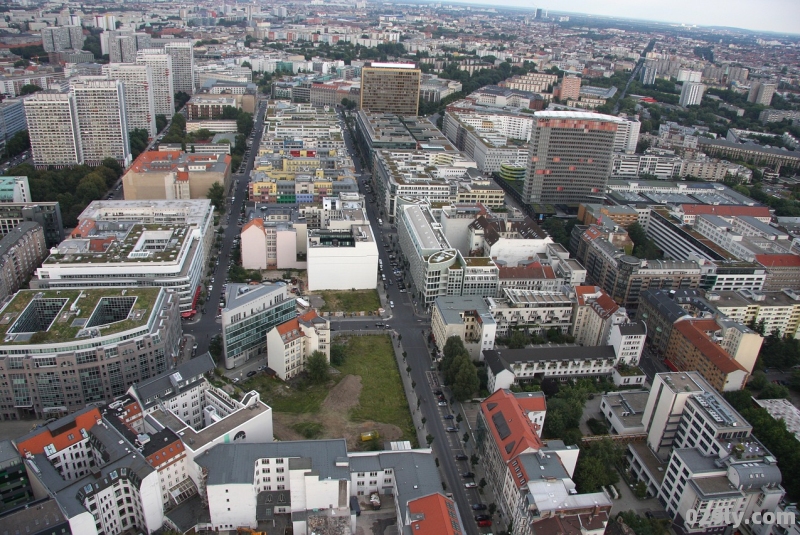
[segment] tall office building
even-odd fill
[[[193,42],[187,41],[175,41],[177,42],[165,44],[164,51],[172,57],[172,67],[174,91],[182,91],[191,94],[194,92],[194,67]]]
[[[112,63],[132,63],[135,61],[137,52],[136,39],[131,33],[126,35],[119,35],[109,38],[109,61]]]
[[[24,100],[27,126],[31,143],[33,162],[36,167],[57,166],[70,166],[80,163],[82,159],[74,97],[71,93],[61,93],[50,91],[41,91]]]
[[[642,85],[651,85],[655,84],[655,80],[658,73],[658,64],[657,60],[653,59],[646,59],[642,68],[641,79]]]
[[[154,90],[152,72],[152,68],[145,64],[114,63],[103,66],[103,73],[110,79],[123,81],[125,97],[125,110],[129,129],[145,129],[151,139],[157,135],[155,116]]]
[[[56,52],[73,49],[82,49],[84,42],[84,38],[82,26],[62,26],[60,27],[46,27],[41,30],[41,35],[43,43],[43,47],[46,52]]]
[[[138,51],[136,61],[137,64],[149,65],[151,67],[153,84],[154,108],[156,115],[162,114],[169,118],[175,113],[174,97],[175,91],[173,79],[172,57],[165,53],[163,49],[144,49]]]
[[[772,83],[766,83],[753,81],[751,84],[747,100],[751,103],[760,104],[766,106],[771,106],[771,101],[777,88],[777,85]]]
[[[700,105],[706,87],[703,83],[688,82],[684,82],[681,92],[679,102],[679,106],[686,107],[696,105]]]
[[[129,165],[131,161],[127,122],[125,110],[125,100],[123,83],[118,80],[109,80],[103,77],[87,77],[74,78],[71,83],[71,92],[74,98],[83,163],[90,165],[100,165],[105,158],[113,158],[123,166]]]
[[[361,95],[360,108],[375,113],[389,113],[404,116],[416,116],[418,112],[421,72],[414,64],[392,63],[372,63],[372,66],[362,68]]]
[[[529,158],[524,187],[524,197],[528,203],[574,204],[602,197],[611,172],[613,148],[620,118],[596,113],[564,111],[543,111],[535,113],[529,148]]]

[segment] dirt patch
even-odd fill
[[[361,376],[347,375],[330,391],[322,404],[322,410],[346,414],[359,403],[359,398],[362,389]]]
[[[305,440],[304,437],[289,427],[289,420],[297,420],[292,418],[281,418],[289,415],[278,413],[273,413],[273,431],[275,439],[282,441],[288,441]]]
[[[365,432],[378,431],[381,442],[400,440],[403,435],[403,431],[395,425],[371,421],[354,422],[349,419],[350,411],[358,405],[362,387],[361,376],[347,375],[336,385],[329,392],[318,413],[294,414],[274,412],[273,417],[274,436],[281,441],[305,440],[303,436],[291,427],[303,422],[315,422],[320,424],[324,427],[320,438],[330,439],[345,438],[349,451],[361,450],[365,444],[361,440],[361,433]]]

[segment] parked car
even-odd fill
[[[492,524],[491,520],[480,520],[482,521],[478,521],[477,525],[480,527],[490,527],[493,525]]]
[[[434,389],[434,394],[439,395],[443,395],[443,391],[439,389],[435,390]]]
[[[448,432],[458,432],[458,429],[455,427],[449,426],[451,427],[447,427],[446,430]]]
[[[458,454],[455,456],[456,460],[468,460],[468,456],[464,454]]]
[[[444,419],[449,420],[455,419],[453,418],[455,417],[451,414],[449,414],[444,416]]]
[[[476,486],[478,485],[474,482],[469,482],[464,484],[465,488],[469,489],[478,487]]]
[[[251,371],[246,374],[248,376],[246,377],[251,377],[255,375],[256,375],[257,372],[254,370],[252,371]]]
[[[487,509],[487,506],[485,504],[481,503],[476,503],[478,504],[474,504],[471,506],[473,510],[481,511]]]
[[[483,514],[479,514],[474,516],[475,520],[478,521],[491,520],[491,516],[489,515]]]
[[[462,474],[463,479],[464,478],[474,478],[475,474],[472,472],[466,472]]]
[[[439,403],[438,401],[438,406],[443,406],[441,407],[447,406],[447,403],[444,401],[440,401]]]

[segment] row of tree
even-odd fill
[[[91,167],[83,165],[62,169],[54,169],[40,170],[28,163],[20,165],[10,170],[8,174],[14,176],[27,176],[30,184],[31,196],[34,202],[59,202],[63,221],[65,227],[74,227],[77,223],[77,217],[90,202],[101,199],[119,178],[124,170],[115,159],[108,158],[103,161],[101,166]]]
[[[472,397],[478,390],[480,383],[478,378],[477,369],[464,345],[463,340],[457,336],[450,336],[445,344],[440,368],[443,374],[445,384],[451,387],[454,395],[459,401],[464,401]]]

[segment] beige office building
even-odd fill
[[[389,113],[404,116],[418,116],[418,110],[421,72],[414,64],[396,63],[372,63],[372,66],[362,68],[361,91],[361,97],[360,108],[375,113]]]

